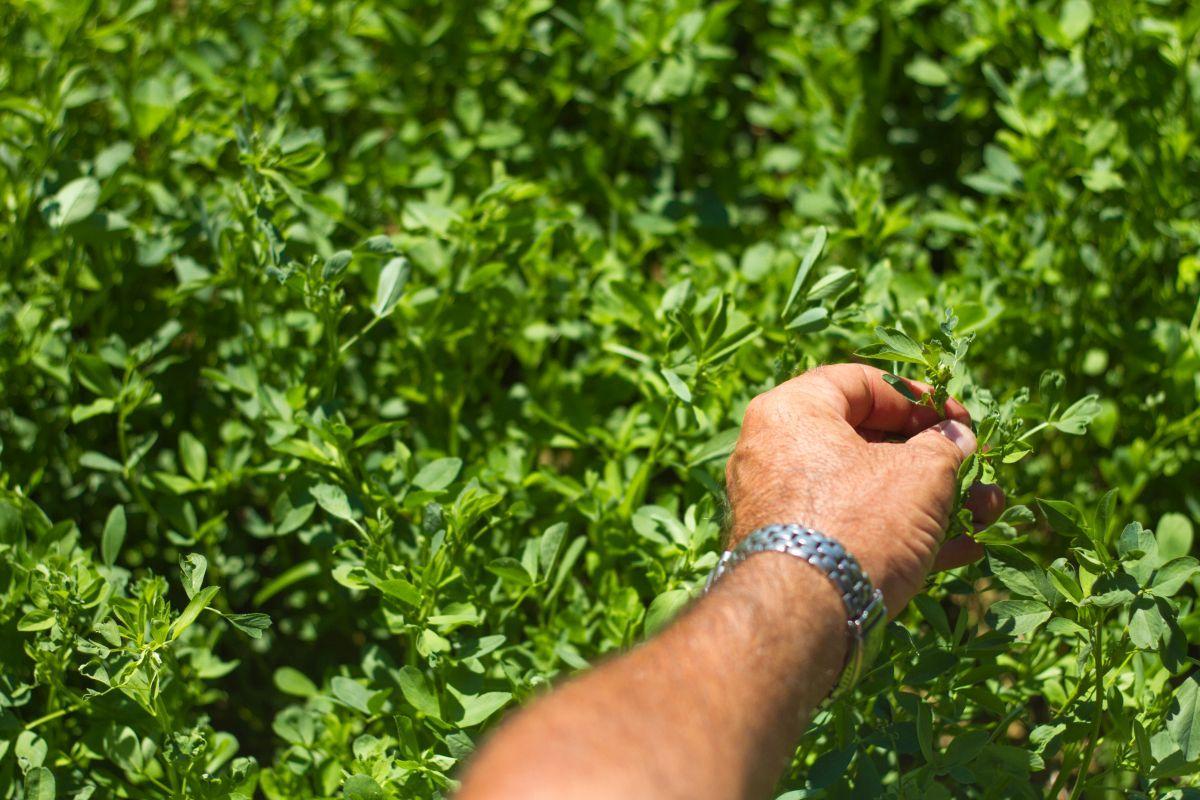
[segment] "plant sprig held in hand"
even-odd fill
[[[1050,426],[1067,434],[1081,434],[1100,409],[1098,398],[1090,394],[1063,409],[1061,401],[1063,382],[1061,374],[1047,370],[1039,380],[1038,401],[1031,402],[1029,389],[1024,387],[1011,391],[1000,401],[990,392],[967,383],[964,387],[969,401],[976,406],[973,423],[979,444],[978,450],[961,465],[959,475],[959,493],[946,537],[951,538],[971,529],[970,512],[963,507],[970,489],[976,482],[997,483],[996,464],[1010,464],[1021,460],[1031,452],[1029,438]],[[923,372],[922,379],[932,387],[930,392],[918,395],[903,377],[892,373],[885,374],[885,381],[912,402],[932,407],[945,418],[945,403],[951,395],[950,384],[957,377],[962,378],[965,358],[975,337],[974,333],[957,334],[958,318],[951,309],[946,309],[943,319],[929,338],[922,344],[895,327],[877,327],[874,332],[879,341],[860,349],[856,354],[861,357],[919,366]],[[1033,419],[1041,419],[1031,427],[1027,425]]]

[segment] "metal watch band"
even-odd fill
[[[736,548],[725,552],[708,578],[705,593],[727,572],[753,554],[764,552],[780,552],[801,558],[821,571],[835,586],[841,595],[846,611],[851,644],[846,663],[832,695],[837,696],[853,686],[873,661],[882,642],[886,613],[881,592],[875,589],[857,561],[840,543],[816,530],[799,524],[772,524],[757,529],[743,539]]]

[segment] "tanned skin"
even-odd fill
[[[814,568],[789,555],[769,553],[749,557],[661,633],[637,647],[563,684],[505,722],[467,766],[458,800],[613,800],[617,798],[752,799],[768,798],[815,709],[833,688],[848,651],[845,610],[831,582]],[[799,522],[838,539],[860,561],[894,617],[922,586],[929,571],[960,566],[982,557],[982,547],[966,536],[941,544],[956,495],[956,469],[977,446],[967,411],[956,401],[947,402],[945,420],[929,406],[912,404],[884,381],[882,371],[854,363],[815,368],[755,398],[747,408],[740,437],[726,469],[733,517],[729,547],[763,524]],[[976,486],[967,502],[980,526],[993,521],[1003,508],[1004,496],[996,487]],[[917,395],[931,391],[927,384],[909,383]]]

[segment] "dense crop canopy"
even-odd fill
[[[1003,483],[1010,510],[986,532],[987,560],[938,577],[889,630],[883,657],[856,693],[818,715],[780,789],[786,797],[1184,797],[1200,765],[1197,562],[1192,556],[1200,442],[1200,65],[1200,6],[1167,0],[1031,0],[770,2],[477,0],[398,2],[25,0],[0,9],[0,637],[0,798],[439,798],[451,791],[455,767],[508,708],[667,623],[716,563],[722,517],[722,466],[750,397],[816,362],[861,358],[933,385],[965,400],[989,449],[968,461],[960,478]]]

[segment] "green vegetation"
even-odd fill
[[[693,0],[329,2],[21,0],[0,5],[0,472],[0,798],[433,798],[450,792],[455,767],[504,710],[663,624],[699,585],[719,551],[722,466],[749,398],[802,369],[863,354],[966,400],[990,449],[965,465],[963,479],[995,478],[1009,491],[1010,511],[986,533],[987,561],[937,578],[890,630],[884,656],[858,692],[817,717],[780,789],[786,797],[1193,797],[1200,756],[1200,630],[1192,524],[1200,513],[1200,217],[1200,7],[1179,0],[715,2]]]

